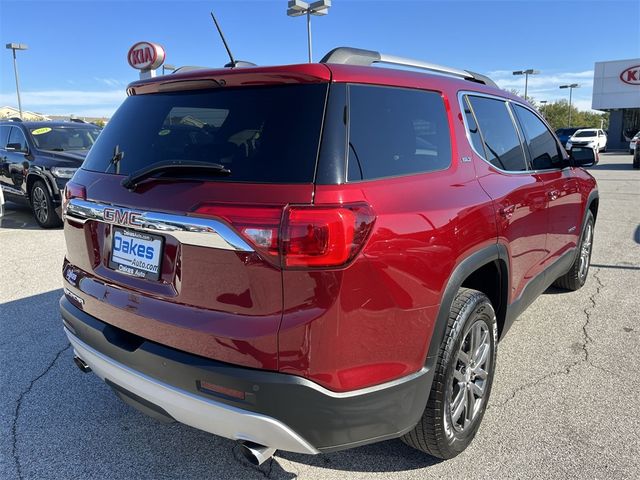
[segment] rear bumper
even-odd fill
[[[398,380],[353,392],[335,393],[301,377],[235,366],[180,351],[134,336],[107,324],[85,313],[63,296],[60,303],[66,333],[77,355],[125,401],[144,412],[159,419],[174,420],[211,433],[235,440],[247,440],[280,450],[311,454],[339,450],[398,437],[412,429],[419,420],[426,404],[434,372],[425,369]],[[202,387],[203,383],[219,387],[214,391]],[[244,398],[236,398],[238,392],[243,392]]]

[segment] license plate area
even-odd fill
[[[150,280],[160,280],[161,262],[164,244],[164,238],[160,236],[123,228],[113,227],[111,251],[109,258],[109,267],[114,270],[124,274],[139,278],[144,278]]]

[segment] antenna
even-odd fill
[[[230,63],[225,65],[225,67],[229,67],[234,68],[237,64],[237,63],[233,56],[233,55],[227,43],[223,33],[212,10],[210,13],[216,27],[226,50],[230,59]]]

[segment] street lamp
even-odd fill
[[[12,50],[13,54],[13,62],[15,78],[19,112],[20,117],[22,120],[22,110],[20,94],[19,89],[19,78],[17,66],[16,54],[16,50],[27,50],[28,46],[25,44],[11,43],[6,44],[6,48]]]
[[[527,99],[528,83],[528,76],[531,75],[539,74],[541,72],[540,71],[532,69],[526,69],[528,70],[512,71],[513,75],[525,75],[525,89],[524,96],[525,100]]]
[[[318,0],[310,3],[300,0],[289,0],[288,5],[287,16],[294,17],[305,15],[307,16],[308,49],[308,60],[310,64],[312,61],[312,50],[311,27],[310,15],[322,16],[328,14],[328,10],[331,5],[331,0]]]
[[[579,88],[580,85],[576,83],[572,83],[574,84],[568,84],[559,86],[560,89],[564,89],[568,88],[570,92],[569,101],[569,106],[568,123],[568,127],[571,127],[571,118],[572,94],[572,90],[575,88]]]
[[[173,65],[169,64],[163,64],[162,67],[162,75],[165,75],[165,71],[174,71],[178,68]]]

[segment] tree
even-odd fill
[[[568,101],[563,99],[552,103],[548,103],[539,107],[540,112],[551,126],[554,130],[559,128],[568,127],[569,111],[569,106]],[[598,113],[586,111],[581,111],[572,105],[571,108],[571,126],[578,127],[586,127],[607,129],[608,125],[609,117],[608,113]]]

